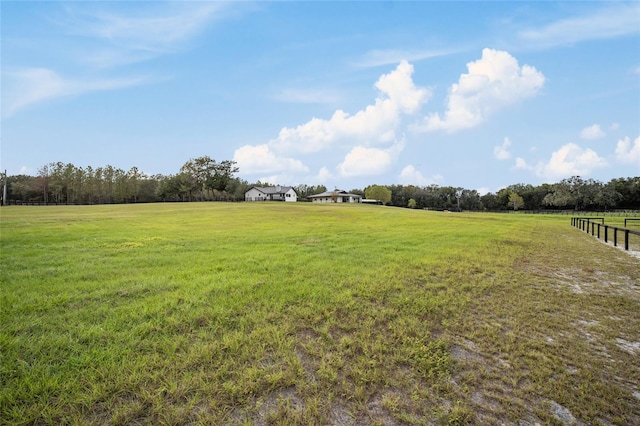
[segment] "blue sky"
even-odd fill
[[[401,184],[455,186],[493,192],[513,183],[552,183],[574,175],[602,180],[640,175],[640,2],[51,2],[1,2],[2,64],[2,116],[0,166],[11,174],[36,174],[40,165],[60,161],[82,167],[111,165],[127,170],[134,166],[148,174],[175,174],[188,159],[205,155],[220,160],[237,160],[242,179],[292,185],[303,183],[350,189],[376,184]]]

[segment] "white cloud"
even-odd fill
[[[597,153],[590,149],[584,149],[573,143],[568,143],[552,153],[550,160],[546,163],[539,163],[536,168],[536,174],[541,177],[552,179],[556,179],[568,177],[576,175],[588,175],[595,169],[605,167],[607,164],[603,158],[599,157]]]
[[[344,160],[337,168],[339,175],[343,177],[370,176],[379,175],[388,171],[396,159],[404,144],[400,142],[387,149],[371,148],[360,146],[356,146],[346,155]]]
[[[514,169],[519,169],[528,170],[532,168],[526,163],[526,162],[523,158],[519,157],[518,156],[515,160]]]
[[[330,171],[327,167],[322,167],[319,171],[315,179],[316,180],[323,184],[329,180],[330,180],[334,177]]]
[[[530,45],[544,48],[562,45],[566,45],[588,40],[606,39],[640,33],[638,18],[640,11],[640,7],[637,2],[609,5],[584,15],[560,20],[549,24],[543,28],[523,31],[519,33],[519,37]]]
[[[262,176],[257,179],[259,182],[267,184],[277,185],[281,182],[287,182],[291,181],[285,176],[281,175],[273,175],[271,176]]]
[[[609,129],[613,131],[618,130],[620,126],[619,123],[612,123],[609,127]]]
[[[227,6],[223,3],[215,2],[211,3],[177,3],[162,5],[152,8],[138,9],[137,16],[114,13],[108,11],[83,8],[66,8],[67,15],[58,21],[63,26],[71,33],[103,39],[112,45],[120,48],[157,53],[169,53],[175,51],[178,46],[198,33]]]
[[[636,164],[640,169],[640,136],[635,139],[632,145],[631,140],[628,136],[623,139],[618,140],[615,151],[615,154],[618,161],[625,163]]]
[[[300,161],[292,158],[276,156],[270,149],[268,145],[264,144],[255,146],[246,145],[239,148],[235,151],[233,159],[237,164],[242,173],[252,174],[289,172],[308,172],[309,168]]]
[[[520,67],[517,60],[507,52],[485,48],[482,52],[482,59],[467,64],[468,74],[462,74],[458,83],[451,86],[449,92],[447,109],[443,118],[437,113],[428,115],[417,129],[426,131],[443,130],[450,132],[472,127],[481,123],[493,112],[524,99],[531,97],[537,94],[544,84],[545,79],[544,75],[531,66],[527,65]]]
[[[581,131],[580,136],[583,139],[591,140],[598,139],[605,137],[607,135],[602,130],[598,124],[594,124],[585,128]]]
[[[494,156],[496,159],[501,160],[507,160],[511,157],[511,153],[509,151],[509,147],[511,146],[511,142],[508,137],[505,137],[502,145],[494,146],[494,151],[493,149]]]
[[[45,68],[31,68],[3,73],[3,88],[4,92],[2,109],[4,115],[9,116],[32,105],[56,98],[81,95],[92,92],[113,90],[147,83],[151,80],[144,78],[113,79],[74,80],[63,78],[53,71]]]
[[[412,80],[413,66],[404,60],[392,72],[382,75],[374,85],[381,92],[374,103],[352,115],[338,109],[329,120],[314,118],[306,123],[293,128],[282,128],[277,138],[268,143],[278,152],[317,152],[329,147],[337,141],[347,139],[362,144],[376,144],[392,142],[395,137],[395,130],[399,123],[402,114],[411,114],[417,112],[423,103],[428,100],[430,93],[428,89],[416,87]]]
[[[408,165],[400,172],[400,183],[404,185],[410,185],[425,186],[437,183],[442,181],[442,176],[436,175],[429,179],[427,178],[419,171],[412,165]]]
[[[242,10],[253,8],[248,2],[235,3],[225,2],[145,2],[142,6],[127,10],[127,13],[112,10],[108,3],[97,6],[78,3],[64,5],[64,15],[51,16],[50,19],[60,25],[67,33],[98,42],[89,45],[90,48],[80,52],[80,61],[98,68],[111,68],[149,60],[163,55],[175,53],[188,48],[189,42],[205,30],[213,21],[226,18]]]

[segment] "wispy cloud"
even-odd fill
[[[173,52],[179,45],[192,37],[208,24],[226,4],[217,2],[197,3],[185,2],[178,7],[175,5],[152,12],[145,10],[146,14],[141,16],[130,16],[102,11],[79,10],[67,8],[67,18],[59,22],[71,33],[106,40],[114,45],[129,49],[160,53],[166,53]]]
[[[107,68],[120,66],[152,59],[162,55],[175,53],[185,49],[189,42],[208,27],[214,21],[228,16],[229,2],[171,2],[167,3],[149,3],[116,12],[85,5],[81,7],[77,5],[65,7],[64,14],[52,19],[70,35],[83,37],[93,41],[92,50],[81,59],[86,63],[99,68]]]
[[[352,62],[352,65],[361,68],[365,68],[396,64],[400,63],[401,61],[416,62],[426,59],[454,54],[458,50],[449,49],[451,50],[443,49],[438,50],[428,49],[407,50],[397,49],[391,49],[383,50],[375,49],[368,52],[361,57]]]
[[[576,43],[589,40],[606,39],[640,33],[638,22],[640,14],[640,3],[633,2],[606,6],[587,14],[556,21],[540,28],[521,31],[517,36],[523,41],[531,46],[543,48]]]
[[[113,79],[70,79],[62,77],[52,70],[44,68],[31,68],[2,73],[6,89],[2,99],[2,110],[5,117],[11,116],[18,111],[39,103],[56,98],[81,95],[85,93],[119,89],[148,83],[150,79],[142,77]]]
[[[63,14],[50,18],[71,37],[67,50],[80,52],[80,63],[105,70],[152,59],[162,55],[178,52],[186,48],[189,42],[215,19],[226,16],[227,3],[217,2],[186,2],[182,3],[150,3],[133,5],[117,13],[106,11],[97,7],[109,8],[109,5],[82,4],[65,5]],[[63,77],[49,67],[24,68],[3,73],[3,116],[7,117],[34,105],[57,98],[82,95],[93,92],[113,90],[145,84],[158,79],[146,77],[131,77],[87,76],[87,69],[78,69]]]
[[[334,103],[340,100],[340,95],[336,92],[331,90],[309,89],[284,89],[275,96],[276,99],[283,102],[298,103],[325,104]]]

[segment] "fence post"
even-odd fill
[[[604,239],[605,243],[608,242],[608,225],[604,225]]]
[[[600,239],[600,229],[601,225],[599,224],[597,224],[597,238]]]
[[[614,227],[613,229],[614,233],[614,246],[617,246],[617,228]]]
[[[625,230],[624,234],[625,236],[625,240],[624,244],[625,246],[625,250],[628,251],[629,249],[629,230]]]

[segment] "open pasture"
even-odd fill
[[[0,424],[468,424],[640,424],[640,261],[570,226],[568,217],[514,214],[442,213],[375,206],[266,203],[192,203],[184,204],[114,205],[63,207],[8,207],[0,209],[0,357]]]

